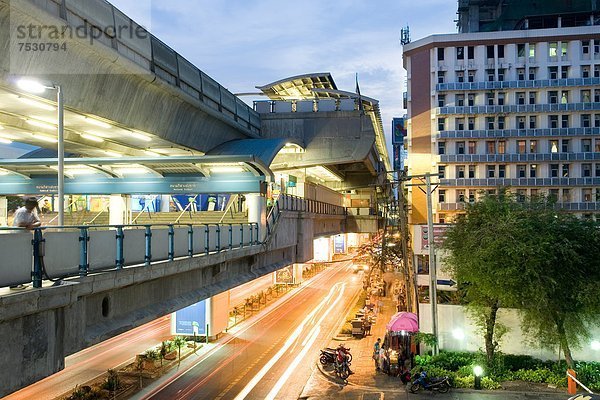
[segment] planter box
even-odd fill
[[[178,352],[177,350],[173,350],[165,355],[164,358],[166,360],[173,361],[171,360],[176,360],[178,356]]]

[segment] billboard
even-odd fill
[[[403,157],[404,153],[403,150],[403,146],[399,144],[393,144],[393,168],[395,171],[399,171],[404,169],[403,166]]]
[[[407,131],[405,125],[405,118],[393,118],[392,123],[392,131],[393,133],[392,138],[392,142],[395,146],[396,144],[400,145],[403,144],[404,139],[407,135]]]
[[[435,224],[433,227],[433,232],[434,242],[436,246],[442,245],[445,239],[446,235],[446,231],[449,226],[447,225],[443,225]],[[421,247],[424,251],[429,249],[429,242],[430,238],[428,226],[424,225],[421,228]]]
[[[173,321],[173,334],[178,335],[202,335],[206,334],[206,311],[207,303],[206,299],[177,311],[172,315]]]
[[[337,235],[335,236],[334,237],[334,254],[341,254],[345,253],[345,239],[344,235]]]

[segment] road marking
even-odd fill
[[[337,282],[330,290],[328,294],[319,304],[300,324],[288,338],[283,346],[251,380],[244,388],[233,400],[244,400],[254,388],[264,377],[298,338],[302,332],[305,326],[323,306],[329,302],[335,292],[339,289],[340,291],[339,295],[328,309],[323,315],[321,320],[326,316],[337,303],[340,300],[345,288],[345,283]]]

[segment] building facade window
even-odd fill
[[[591,152],[592,150],[592,140],[590,139],[582,139],[581,142],[581,151],[584,152]]]
[[[468,46],[467,49],[467,56],[469,60],[475,59],[474,58],[474,46]]]
[[[444,48],[438,48],[437,51],[437,60],[440,61],[444,61]]]
[[[487,178],[495,178],[495,171],[496,169],[494,165],[487,165],[486,168],[487,174]]]
[[[486,141],[486,154],[496,154],[496,142],[494,141]]]
[[[530,145],[529,147],[530,153],[537,153],[538,151],[538,141],[536,140],[530,140]]]
[[[441,84],[445,83],[445,71],[438,71],[437,74],[438,79],[438,83]]]
[[[438,154],[440,155],[444,155],[446,152],[446,143],[444,142],[438,142]]]
[[[562,177],[569,177],[570,173],[570,164],[563,164],[562,167]]]
[[[517,178],[525,178],[526,176],[526,165],[520,165],[522,164],[518,165],[517,166]]]
[[[551,179],[552,178],[556,178],[558,177],[559,165],[557,164],[550,164],[550,168],[549,170]]]
[[[440,189],[438,192],[438,202],[441,203],[445,203],[446,199],[446,190]]]
[[[464,47],[456,47],[456,59],[459,60],[464,60]]]
[[[468,154],[476,154],[476,148],[477,142],[475,141],[469,141],[468,144]]]
[[[498,178],[505,178],[506,176],[506,165],[499,165],[498,168]]]
[[[536,178],[537,176],[538,167],[537,164],[531,164],[530,167],[530,178]]]
[[[438,131],[444,131],[445,129],[445,125],[446,119],[444,118],[438,118]]]
[[[497,143],[497,153],[500,154],[505,154],[506,152],[506,142],[503,140],[499,140]]]
[[[468,177],[472,179],[475,178],[476,178],[476,166],[472,165],[469,165],[468,168]]]
[[[438,94],[438,107],[444,107],[445,105],[446,98],[445,95]]]
[[[550,153],[558,153],[558,140],[550,140],[549,143],[549,147]]]
[[[456,168],[456,178],[460,179],[465,178],[465,166],[463,165],[457,165]]]
[[[530,116],[529,119],[529,128],[532,129],[536,129],[537,123],[537,117],[535,116]]]
[[[465,142],[463,141],[460,141],[456,142],[456,154],[465,154]]]
[[[526,140],[517,140],[517,153],[520,154],[525,154],[526,152]]]
[[[438,178],[440,179],[444,179],[445,177],[446,166],[438,166]]]
[[[592,177],[592,167],[591,163],[584,163],[582,164],[581,165],[581,176],[584,177]]]

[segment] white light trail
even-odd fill
[[[288,338],[281,348],[263,367],[250,381],[238,395],[233,400],[243,400],[254,388],[272,367],[285,353],[298,337],[302,331],[304,326],[311,320],[318,310],[322,308],[329,300],[339,285],[337,282],[330,290],[328,294],[319,304],[301,323]]]

